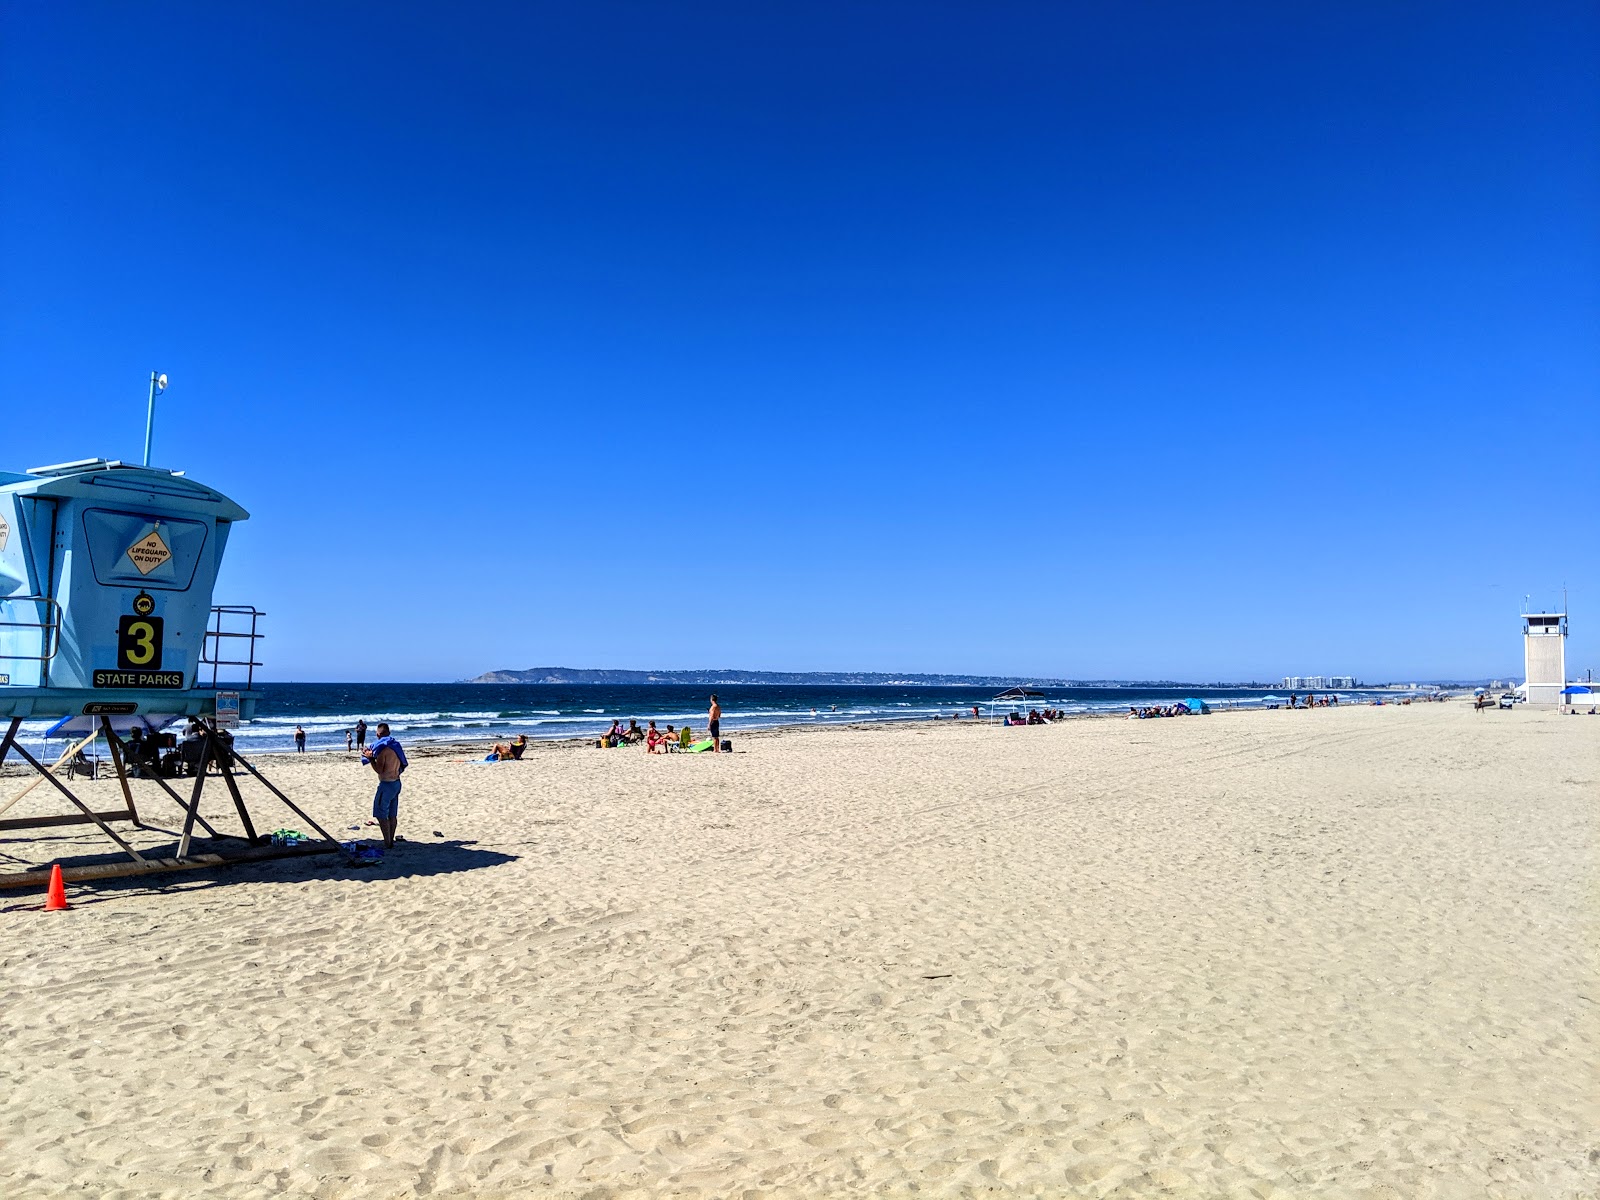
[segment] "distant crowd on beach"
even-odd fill
[[[1308,693],[1302,701],[1296,693],[1291,692],[1287,703],[1284,707],[1290,709],[1338,706],[1339,701],[1337,693],[1330,693],[1320,696],[1315,693]],[[1268,709],[1277,709],[1279,705],[1268,705]]]
[[[1147,719],[1196,715],[1193,710],[1183,703],[1177,703],[1172,705],[1159,707],[1155,706],[1140,708],[1136,706],[1130,706],[1128,715],[1128,719]]]
[[[616,748],[644,744],[648,753],[689,752],[729,753],[732,749],[731,742],[721,738],[722,712],[717,694],[712,694],[709,699],[707,718],[707,737],[701,741],[695,739],[690,725],[686,723],[678,730],[669,722],[664,733],[658,730],[656,720],[649,720],[647,728],[640,729],[637,719],[630,719],[625,730],[619,719],[614,719],[608,732],[595,742],[595,748]]]
[[[644,744],[648,753],[662,753],[674,750],[687,749],[694,744],[692,728],[687,722],[680,728],[668,723],[664,732],[658,730],[656,720],[648,720],[646,728],[640,728],[637,719],[630,719],[627,728],[623,728],[620,720],[613,720],[610,730],[594,743],[596,748],[615,748],[633,745]]]
[[[1029,711],[1025,718],[1019,711],[1008,714],[1004,723],[1008,726],[1036,725],[1052,723],[1065,718],[1066,714],[1060,710],[1051,709],[1039,710],[1035,709]]]

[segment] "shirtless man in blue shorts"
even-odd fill
[[[385,849],[393,849],[396,837],[399,797],[401,789],[400,776],[409,764],[400,743],[390,735],[389,725],[381,723],[375,728],[379,738],[370,746],[362,750],[362,759],[378,773],[379,781],[373,803],[373,817],[378,821]]]

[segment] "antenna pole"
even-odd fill
[[[150,385],[147,412],[147,420],[143,464],[147,468],[150,464],[155,400],[157,389],[158,372],[152,371],[150,377]]]
[[[167,388],[167,375],[152,371],[150,379],[150,389],[147,410],[147,419],[143,466],[150,466],[155,397]]]

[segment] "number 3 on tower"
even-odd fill
[[[164,619],[160,617],[146,616],[124,616],[120,619],[118,634],[118,668],[122,670],[136,670],[155,671],[161,668]]]

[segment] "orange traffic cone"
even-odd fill
[[[52,866],[44,911],[65,910],[69,908],[65,895],[62,873],[58,863]]]

